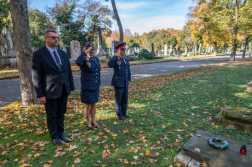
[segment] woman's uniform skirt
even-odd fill
[[[98,102],[99,96],[99,89],[95,90],[86,90],[82,89],[81,92],[80,96],[81,98],[81,103],[88,104],[93,104]]]

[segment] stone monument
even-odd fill
[[[169,54],[171,55],[173,51],[173,45],[171,43],[170,47],[170,51]]]
[[[165,44],[164,49],[164,55],[167,56],[168,54],[168,46],[169,45]]]
[[[177,48],[177,54],[179,57],[180,53],[180,44]]]
[[[67,45],[63,45],[63,49],[61,49],[67,53]]]
[[[3,29],[1,37],[5,38],[5,40],[3,39],[1,40],[4,40],[4,48],[6,49],[5,52],[6,54],[5,55],[9,57],[7,58],[6,58],[4,63],[8,64],[12,65],[16,65],[17,62],[15,50],[13,42],[13,33],[12,31],[6,23],[6,25],[4,29]],[[7,41],[7,46],[6,44]]]
[[[200,55],[203,51],[202,48],[202,44],[200,44],[199,47],[199,53]]]
[[[119,41],[112,41],[112,47],[111,52],[112,50],[112,56],[116,56],[114,55],[117,53],[117,49],[115,49],[115,45],[116,47],[119,43]]]
[[[71,59],[69,60],[76,60],[81,54],[81,49],[80,42],[76,40],[72,40],[70,43],[70,45]]]
[[[154,44],[152,42],[150,45],[150,53],[151,53],[155,56],[154,48]]]
[[[158,56],[162,56],[161,46],[160,44],[159,49]]]
[[[106,54],[102,48],[102,30],[106,29],[104,28],[100,28],[100,26],[97,27],[98,35],[98,47],[96,55],[99,59],[100,60],[106,59]]]
[[[7,52],[8,48],[7,41],[5,37],[5,34],[1,33],[0,35],[0,39],[1,53],[2,56],[7,56]]]
[[[2,33],[4,33],[7,41],[8,48],[7,52],[8,56],[12,58],[15,57],[16,57],[14,46],[13,41],[13,33],[11,29],[10,29],[8,25],[7,24],[5,28],[4,28]]]
[[[247,145],[247,151],[246,155],[241,155],[240,153],[240,149],[242,145],[242,143],[225,138],[221,136],[217,136],[201,130],[200,130],[181,148],[181,152],[174,159],[176,163],[183,164],[189,167],[200,166],[201,163],[205,162],[207,166],[212,167],[247,167],[251,166],[252,162],[252,156],[251,149],[252,151],[252,146]],[[210,137],[219,137],[223,139],[228,142],[228,148],[225,150],[216,149],[210,146],[209,146],[207,138],[209,138]]]
[[[227,44],[224,44],[223,49],[223,54],[226,55],[227,48]]]
[[[136,57],[135,54],[135,48],[132,48],[132,44],[128,50],[128,54],[126,55],[134,58]]]

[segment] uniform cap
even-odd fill
[[[95,45],[90,41],[88,41],[84,43],[84,47],[91,47]]]
[[[119,44],[114,48],[118,50],[122,48],[122,49],[126,49],[126,43],[121,43]]]

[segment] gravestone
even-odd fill
[[[150,53],[151,53],[155,56],[154,48],[154,44],[152,42],[150,45]]]
[[[193,46],[193,49],[192,49],[195,54],[195,43]]]
[[[95,54],[97,58],[98,56],[99,60],[103,60],[106,59],[106,53],[105,52],[102,48],[102,31],[106,29],[105,28],[101,28],[99,25],[97,28],[96,26],[96,29],[98,33],[98,46],[96,54]]]
[[[6,37],[8,47],[7,52],[8,57],[9,55],[9,60],[11,65],[15,65],[16,67],[17,62],[15,50],[13,40],[13,33],[12,31],[7,24],[6,25],[2,32],[5,34],[5,39]],[[8,59],[7,62],[8,64]]]
[[[171,43],[170,48],[170,53],[169,51],[170,55],[173,53],[173,45]]]
[[[213,45],[211,49],[212,53],[214,52],[214,48]]]
[[[112,47],[111,52],[112,50],[112,56],[116,56],[114,55],[117,53],[117,49],[115,49],[115,45],[116,47],[119,43],[119,41],[112,41]]]
[[[70,59],[71,59],[71,55],[70,46],[67,46],[66,48],[67,52],[66,52],[69,58]]]
[[[252,146],[247,146],[247,154],[244,156],[240,154],[240,149],[242,145],[243,144],[232,140],[211,134],[207,132],[199,130],[182,148],[181,151],[180,156],[185,156],[189,160],[188,162],[189,164],[192,159],[201,163],[204,162],[202,161],[206,162],[209,167],[247,167],[251,166],[252,162]],[[228,147],[226,150],[222,150],[216,149],[208,145],[208,140],[204,138],[208,138],[209,137],[219,137],[227,141],[228,143]],[[216,143],[219,144],[221,143]],[[196,151],[199,150],[201,151]]]
[[[227,44],[224,44],[223,49],[223,54],[226,55],[227,48]]]
[[[196,52],[200,51],[198,50],[198,46],[196,42],[195,47],[195,52]]]
[[[181,56],[187,57],[188,55],[187,51],[188,53],[187,48],[187,46],[185,46],[185,50],[184,48],[185,52],[185,54]]]
[[[67,53],[67,45],[63,45],[63,49],[62,50]]]
[[[2,56],[7,56],[8,55],[7,50],[8,52],[8,46],[7,41],[5,37],[5,34],[3,33],[0,34],[0,39],[1,53]]]
[[[134,58],[136,57],[135,54],[135,49],[131,47],[133,46],[131,45],[128,51],[128,55],[126,55]]]
[[[203,51],[202,48],[202,44],[200,44],[199,47],[199,53],[200,55]]]
[[[161,46],[160,44],[159,49],[158,56],[162,56]]]
[[[70,45],[71,59],[69,60],[76,60],[81,54],[81,49],[80,42],[76,40],[72,40],[70,43]]]
[[[164,55],[167,56],[168,54],[168,46],[169,45],[165,44],[164,49]]]
[[[180,53],[180,44],[177,48],[177,54],[179,57]]]

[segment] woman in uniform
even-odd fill
[[[80,55],[76,61],[76,65],[80,66],[81,72],[81,92],[80,99],[81,97],[81,102],[84,103],[84,113],[87,120],[87,126],[89,130],[92,130],[94,126],[99,127],[101,126],[97,124],[97,123],[95,119],[96,109],[96,104],[98,101],[101,82],[100,81],[100,71],[101,69],[99,59],[96,57],[94,57],[94,50],[95,50],[94,46],[92,42],[89,41],[84,43],[84,52]],[[90,121],[90,117],[91,115],[91,119]]]

